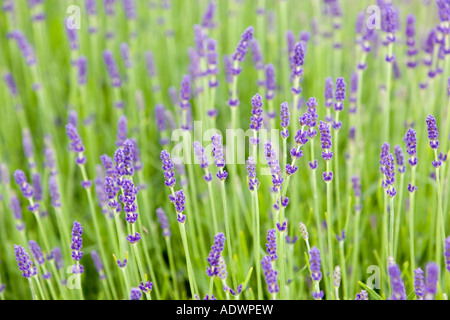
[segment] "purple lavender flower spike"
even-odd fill
[[[110,77],[112,86],[116,88],[120,87],[122,83],[117,65],[114,59],[114,57],[111,51],[107,50],[106,49],[103,53],[103,57],[109,76]]]
[[[102,280],[106,278],[106,276],[104,273],[104,266],[99,255],[97,251],[93,250],[91,253],[91,257],[93,261],[96,271],[99,273],[100,277]]]
[[[78,59],[77,63],[78,73],[78,84],[81,86],[85,85],[87,81],[87,58],[83,56],[80,56]]]
[[[428,137],[430,141],[430,145],[433,150],[437,150],[437,149],[439,145],[438,136],[438,132],[435,118],[431,115],[429,115],[426,120],[428,133]]]
[[[153,54],[151,51],[146,51],[145,54],[145,58],[147,70],[149,77],[152,78],[156,77],[157,73],[154,59]]]
[[[308,135],[311,139],[315,138],[317,134],[317,130],[315,128],[317,125],[317,121],[318,117],[317,110],[318,103],[316,99],[317,98],[311,97],[306,104],[308,108],[308,115],[307,124],[309,128]]]
[[[417,156],[416,158],[417,152],[417,143],[416,132],[413,128],[409,128],[404,138],[404,140],[406,144],[406,151],[409,156],[410,156],[409,161],[410,165],[413,166],[417,165],[418,161]]]
[[[167,126],[165,114],[165,110],[164,105],[160,104],[157,104],[155,107],[155,119],[157,128],[160,133],[164,132],[166,130]],[[161,140],[160,142],[162,144],[163,144]]]
[[[333,84],[332,78],[328,77],[330,78],[326,78],[325,85],[324,95],[325,99],[325,107],[330,108],[333,104],[334,97],[333,90],[334,85]]]
[[[390,42],[394,42],[395,40],[395,34],[398,28],[398,18],[397,13],[392,4],[390,3],[386,3],[384,7],[381,11],[381,26],[382,30],[388,34],[387,37],[387,41]]]
[[[137,231],[134,235],[134,236],[130,234],[126,237],[126,240],[131,244],[136,244],[140,242],[141,238],[140,234]]]
[[[251,102],[252,106],[252,115],[250,119],[250,129],[254,130],[256,132],[260,130],[262,126],[263,117],[262,116],[263,112],[262,105],[263,105],[262,101],[262,97],[258,94],[257,94],[252,98]],[[250,143],[253,144],[257,144],[259,139],[257,138],[251,137],[250,139]]]
[[[392,292],[391,300],[406,300],[406,296],[405,287],[403,281],[401,277],[401,272],[398,265],[395,263],[391,263],[393,264],[389,265],[388,270],[389,275],[391,284]]]
[[[128,20],[135,20],[137,15],[136,11],[136,7],[134,1],[135,0],[123,0],[123,4],[125,13]]]
[[[13,194],[10,198],[10,207],[13,213],[14,217],[14,218],[16,221],[16,227],[18,231],[20,231],[24,230],[25,226],[25,225],[22,221],[22,211],[20,202],[18,198],[14,195]]]
[[[24,154],[29,164],[30,168],[34,169],[36,165],[34,162],[34,158],[33,145],[30,131],[28,128],[24,128],[22,132],[22,141]]]
[[[28,66],[32,66],[36,64],[37,61],[34,49],[28,41],[24,34],[20,31],[19,30],[15,30],[9,34],[9,38],[15,39],[18,46]]]
[[[28,254],[22,246],[18,245],[14,245],[15,255],[16,259],[19,269],[22,273],[22,277],[29,278],[35,276],[37,273],[36,267],[34,267],[33,263]]]
[[[250,41],[250,46],[252,51],[252,55],[254,66],[256,70],[263,70],[264,68],[264,60],[262,55],[261,48],[259,42],[256,38],[255,38]]]
[[[42,199],[42,189],[41,178],[39,173],[34,173],[32,177],[32,181],[34,198],[35,201],[41,201]]]
[[[177,213],[180,214],[185,210],[185,196],[183,190],[179,190],[174,193],[174,195],[169,195],[169,198],[172,203],[174,203]]]
[[[141,300],[142,296],[142,293],[140,289],[138,288],[131,288],[131,291],[129,300]]]
[[[270,260],[270,261],[274,261],[277,260],[277,253],[276,234],[276,230],[274,229],[269,229],[267,233],[266,241],[267,239],[266,247],[267,253]]]
[[[331,135],[330,130],[330,125],[323,121],[320,121],[319,128],[320,133],[321,135],[320,140],[321,138],[321,146],[323,150],[322,154],[323,160],[327,161],[331,160],[333,156],[333,152],[331,151],[332,147]]]
[[[207,40],[206,47],[207,52],[206,55],[208,67],[207,68],[207,74],[211,76],[208,83],[210,88],[216,88],[219,84],[217,79],[218,71],[219,73],[218,64],[217,42],[215,39],[210,38]]]
[[[422,269],[420,268],[416,268],[418,269],[414,270],[414,288],[417,299],[418,300],[423,300],[424,298],[424,289],[425,291],[424,285],[425,287],[424,278],[424,274]]]
[[[398,145],[396,145],[394,149],[395,151],[395,156],[398,169],[399,173],[402,174],[405,172],[404,157],[403,151],[401,147]]]
[[[181,103],[180,101],[180,106],[183,110],[186,109],[190,108],[190,104],[189,100],[191,99],[191,78],[189,75],[185,75],[182,80],[181,85],[180,93],[180,97]]]
[[[343,109],[343,102],[346,98],[346,84],[344,78],[337,78],[336,81],[336,89],[335,96],[336,102],[334,107],[336,111],[342,111]]]
[[[315,281],[320,281],[322,277],[322,274],[320,270],[321,268],[321,261],[320,252],[318,248],[314,246],[311,250],[310,253],[311,258],[310,259],[310,266],[312,278]]]
[[[280,188],[283,181],[283,179],[281,173],[281,169],[279,163],[279,161],[276,155],[275,150],[272,146],[271,142],[269,140],[265,142],[264,148],[264,152],[266,159],[268,165],[270,169],[272,177],[273,188],[271,189],[275,192],[278,192],[279,188]]]
[[[83,255],[82,249],[82,245],[83,239],[82,241],[83,228],[79,222],[75,221],[73,226],[72,233],[72,241],[71,245],[72,253],[72,259],[78,263],[81,259]],[[74,273],[83,273],[83,267],[77,268],[77,266],[74,266],[73,274]]]
[[[37,264],[42,265],[45,261],[45,259],[40,247],[39,246],[35,241],[31,240],[29,242],[29,246],[32,254],[37,263]]]
[[[169,222],[167,216],[165,212],[162,208],[157,208],[156,211],[157,216],[163,233],[162,233],[164,237],[170,237],[171,234]]]
[[[265,68],[265,73],[266,79],[265,83],[266,89],[266,98],[267,100],[271,100],[273,99],[275,95],[275,91],[277,88],[275,74],[275,70],[273,64],[267,64]]]
[[[448,237],[447,237],[445,241],[444,252],[445,262],[447,271],[450,272],[450,236]]]
[[[122,115],[119,119],[118,121],[117,132],[116,146],[119,147],[121,147],[124,143],[127,138],[127,123],[128,123],[127,119],[125,115]]]
[[[139,289],[144,293],[148,294],[151,293],[153,287],[153,283],[149,281],[148,281],[144,284],[145,283],[141,281],[141,284],[139,285]]]
[[[58,208],[61,206],[60,197],[58,186],[57,182],[56,175],[50,175],[49,180],[49,192],[51,200],[51,203],[53,207]]]
[[[132,180],[128,179],[124,179],[121,185],[122,189],[122,193],[119,197],[119,201],[123,202],[123,209],[126,214],[126,221],[131,224],[133,224],[137,221],[138,215],[137,209],[138,209],[136,201],[136,195],[138,191],[134,184]]]
[[[11,73],[9,72],[7,72],[3,74],[3,78],[7,85],[12,96],[15,97],[17,96],[18,90],[17,92],[17,87],[14,79]]]
[[[266,256],[265,255],[262,259],[261,263],[262,269],[264,273],[266,283],[268,287],[268,290],[270,294],[275,294],[279,292],[279,287],[277,281],[277,276],[278,272],[273,269],[272,261],[270,257]]]
[[[94,0],[86,0],[85,2],[86,10],[88,14],[88,15],[92,16],[96,16],[97,14],[97,10],[96,1]]]
[[[206,274],[210,277],[219,276],[221,271],[221,261],[223,258],[221,255],[224,249],[224,245],[226,239],[223,233],[218,233],[214,238],[214,243],[208,256],[207,261],[211,265],[207,267]]]
[[[393,155],[390,153],[384,158],[383,163],[384,168],[382,170],[384,174],[385,178],[382,182],[382,185],[389,197],[393,197],[396,195],[396,191],[394,187],[395,179],[395,163]]]
[[[437,287],[439,275],[439,267],[436,263],[432,262],[427,265],[426,270],[426,276],[424,290],[424,300],[434,300],[437,293]]]
[[[125,68],[129,69],[130,68],[133,66],[132,61],[130,55],[130,49],[128,44],[124,42],[120,44],[120,50],[122,58]]]
[[[369,300],[368,294],[367,291],[363,290],[361,292],[357,294],[355,300]]]
[[[202,27],[208,29],[212,29],[215,27],[214,18],[216,11],[216,4],[214,1],[210,1],[204,12],[202,19]]]
[[[256,164],[254,158],[250,156],[247,161],[247,171],[249,179],[248,186],[249,186],[249,190],[252,191],[257,190],[259,186],[259,182],[257,178],[256,177]]]
[[[415,57],[418,53],[418,50],[416,49],[415,42],[415,36],[416,32],[415,27],[415,22],[416,24],[415,18],[413,14],[411,14],[407,16],[406,21],[406,43],[408,48],[407,53],[408,58],[406,64],[408,68],[414,68],[418,65],[417,61]]]
[[[227,83],[231,84],[233,81],[233,64],[229,56],[228,55],[224,55],[223,59],[225,67],[225,71],[226,79]]]
[[[86,163],[86,157],[82,155],[85,150],[84,146],[80,137],[78,134],[76,127],[69,123],[69,124],[66,125],[66,132],[68,137],[70,141],[70,150],[77,153],[78,155],[76,161],[77,165],[82,165]]]
[[[167,151],[163,150],[161,153],[162,167],[164,171],[165,183],[168,187],[172,188],[174,187],[176,182],[175,175],[174,170],[173,172],[174,165],[170,157],[170,155]]]
[[[249,47],[250,42],[253,38],[254,31],[253,27],[250,26],[245,30],[237,47],[236,48],[234,55],[233,53],[232,59],[237,62],[242,62],[248,50],[248,45]],[[233,70],[236,72],[235,75],[239,74],[241,72],[237,70]]]
[[[281,126],[283,129],[281,132],[281,137],[285,139],[289,137],[289,132],[288,128],[290,121],[290,115],[289,108],[287,102],[285,102],[281,104],[280,110]]]
[[[215,164],[219,171],[216,175],[220,180],[225,181],[228,175],[227,171],[224,169],[225,163],[225,162],[223,154],[222,135],[215,134],[212,138],[212,150],[213,156],[215,160]]]
[[[16,182],[20,187],[22,193],[25,198],[29,199],[33,197],[34,191],[30,184],[27,181],[27,179],[23,171],[19,170],[16,170],[14,174],[15,180]]]
[[[72,19],[66,18],[65,22],[64,23],[66,29],[67,39],[68,37],[69,46],[70,50],[75,51],[77,51],[79,48],[79,42],[78,38],[77,29],[72,27],[71,24],[73,23]]]
[[[63,268],[64,264],[62,257],[61,250],[59,247],[55,247],[51,252],[51,254],[54,260],[55,260],[55,264],[58,270],[60,270]]]
[[[289,202],[289,198],[287,197],[281,197],[281,203],[282,207],[286,208],[288,206]],[[277,199],[276,203],[273,206],[275,210],[279,210],[280,199]]]

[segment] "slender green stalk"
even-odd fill
[[[402,207],[403,202],[404,184],[404,173],[400,173],[400,186],[399,193],[398,208],[396,217],[395,221],[395,225],[394,246],[394,258],[397,257],[398,247],[399,236],[400,230]]]
[[[438,211],[436,221],[436,263],[440,266],[442,250],[445,246],[445,223],[443,211],[442,192],[442,187],[440,181],[440,171],[438,166],[435,169],[436,180],[437,194],[437,201]],[[438,160],[437,149],[434,149],[435,159],[436,163]]]
[[[344,240],[340,240],[339,243],[340,262],[341,266],[341,275],[342,279],[341,286],[343,289],[343,299],[346,300],[349,298],[348,293],[348,289],[347,270],[345,257],[344,244]],[[339,300],[339,298],[338,294],[336,294],[337,300]]]
[[[235,272],[236,272],[234,263],[232,246],[230,237],[231,239],[230,227],[228,211],[227,207],[227,203],[225,185],[225,180],[221,180],[222,200],[223,205],[224,215],[226,234],[227,248],[230,264],[230,273],[232,277],[232,283],[233,287],[236,287],[236,282],[237,284],[236,277]]]
[[[395,258],[394,257],[394,228],[395,230],[394,221],[394,197],[391,196],[390,199],[390,204],[389,213],[390,217],[389,228],[389,257]]]
[[[174,293],[174,298],[177,300],[181,299],[180,298],[178,283],[176,273],[175,265],[173,255],[172,247],[171,243],[170,238],[168,235],[165,239],[168,252],[168,254],[170,270],[172,278]]]
[[[106,262],[104,263],[105,269],[105,273],[108,280],[109,285],[114,298],[117,299],[117,294],[116,289],[112,280],[112,274],[108,263],[106,257],[103,243],[101,237],[100,229],[99,228],[97,216],[92,196],[91,187],[85,188],[87,196],[92,218],[94,224],[94,228],[98,245],[99,245],[100,253],[102,260]],[[82,175],[83,181],[89,181],[86,171],[85,167],[83,165],[79,165],[80,170]]]
[[[36,293],[31,276],[29,279],[28,277],[28,280],[30,288],[31,293],[33,300],[39,300],[39,299]]]
[[[410,256],[411,274],[414,274],[415,266],[415,233],[414,235],[415,225],[414,219],[415,211],[415,190],[410,191],[410,195],[409,197],[410,201],[409,208],[410,215],[409,224],[409,232],[410,238],[409,236],[410,248]],[[411,188],[415,188],[415,181],[416,166],[412,166],[411,169]]]
[[[327,211],[326,215],[327,227],[328,254],[328,266],[331,271],[333,264],[333,248],[332,239],[333,235],[332,234],[333,230],[332,219],[332,212],[331,199],[332,197],[331,182],[326,182],[327,204]],[[329,286],[328,291],[330,294],[329,298],[333,299],[333,294],[331,290],[333,287],[331,272],[329,278]],[[327,172],[331,172],[330,161],[326,161],[326,166]]]
[[[195,296],[198,295],[196,287],[197,287],[197,284],[196,284],[190,257],[187,239],[185,225],[185,223],[179,223],[181,222],[178,223],[179,227],[186,258],[187,271],[192,298],[195,299]],[[173,187],[171,187],[171,192],[173,197],[175,197],[175,193]]]

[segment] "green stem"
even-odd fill
[[[232,283],[233,287],[236,287],[236,279],[234,263],[233,254],[232,252],[231,237],[229,219],[227,206],[227,202],[225,188],[225,180],[221,180],[222,189],[222,199],[224,211],[224,216],[226,232],[226,238],[230,263],[230,272],[232,276]]]

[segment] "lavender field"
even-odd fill
[[[450,293],[450,167],[448,161],[450,131],[450,0],[0,0],[0,265],[0,300],[447,300]]]

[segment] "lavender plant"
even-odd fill
[[[106,299],[111,300],[214,299],[441,300],[450,296],[449,178],[450,88],[450,1],[377,1],[380,14],[366,15],[372,0],[236,1],[199,0],[194,7],[189,1],[87,0],[78,4],[82,12],[79,20],[68,14],[66,1],[2,1],[1,5],[0,106],[0,300],[49,299]],[[371,289],[369,267],[380,266],[379,288]]]

